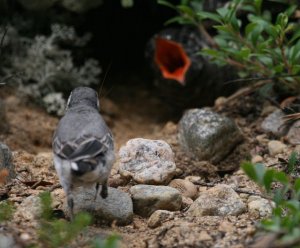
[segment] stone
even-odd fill
[[[22,201],[22,202],[17,208],[16,212],[14,214],[14,219],[22,219],[22,221],[26,221],[30,222],[33,226],[37,226],[38,224],[38,220],[41,216],[41,201],[39,197],[34,195],[32,195],[27,197]]]
[[[169,186],[174,188],[178,190],[182,195],[183,196],[193,199],[195,199],[198,195],[198,190],[196,186],[191,182],[187,180],[179,179],[173,179],[169,184]]]
[[[259,155],[256,155],[252,157],[251,162],[255,164],[256,163],[261,163],[263,161],[263,157]]]
[[[108,187],[108,196],[104,199],[99,195],[96,200],[94,200],[96,192],[96,190],[94,187],[90,188],[76,187],[73,192],[74,198],[74,212],[75,214],[79,212],[84,211],[88,212],[93,215],[95,221],[107,223],[111,223],[115,221],[119,225],[126,225],[132,222],[133,216],[133,206],[132,201],[129,194],[114,188]],[[65,212],[69,215],[69,211],[65,203],[64,208]]]
[[[174,162],[174,156],[173,152],[171,148],[165,141],[159,140],[152,140],[139,138],[135,138],[128,141],[125,146],[121,147],[119,154],[119,171],[122,177],[128,178],[132,178],[136,182],[140,184],[152,184],[156,185],[169,183],[170,181],[176,173],[176,166]]]
[[[274,202],[268,200],[257,196],[250,196],[248,202],[248,210],[249,214],[253,217],[260,218],[265,218],[269,217],[272,213],[272,209],[273,209],[275,205]]]
[[[179,132],[178,136],[179,142],[183,149],[200,160],[207,160],[213,163],[217,163],[226,157],[243,139],[243,137],[239,129],[233,120],[227,117],[218,114],[208,109],[191,109],[186,111],[180,121],[178,126]]]
[[[289,143],[293,145],[299,145],[300,143],[300,120],[297,120],[299,121],[294,122],[292,126],[290,128],[288,132],[286,137]]]
[[[178,190],[168,186],[141,185],[136,185],[130,188],[130,193],[132,196],[134,212],[135,213],[144,217],[147,217],[157,210],[163,210],[176,211],[180,210],[182,202],[182,198],[180,193]]]
[[[7,231],[5,232],[1,231],[0,234],[0,247],[3,248],[20,248],[24,246],[22,244],[22,246],[19,244],[18,243],[13,235],[14,234],[12,234]]]
[[[245,205],[239,196],[232,188],[224,184],[220,184],[216,186],[200,194],[200,195],[189,208],[188,213],[189,215],[198,217],[203,216],[221,216],[234,215],[238,215],[246,211],[246,207]]]
[[[99,6],[103,3],[103,0],[79,0],[81,1],[75,0],[62,0],[62,5],[67,9],[73,12],[79,13],[83,13],[91,9],[95,8]]]
[[[213,240],[211,236],[205,231],[201,231],[199,235],[199,241],[209,241]]]
[[[150,217],[148,220],[148,227],[153,228],[155,228],[162,225],[162,223],[172,219],[174,218],[174,212],[172,212],[165,210],[156,210]]]
[[[272,156],[282,153],[285,150],[286,146],[286,145],[279,141],[275,140],[272,140],[268,142],[268,146],[269,154]]]
[[[12,153],[8,146],[3,143],[0,142],[0,185],[1,183],[10,182],[16,176],[15,172],[15,168],[13,163],[12,160]]]
[[[264,132],[271,133],[278,137],[280,137],[286,134],[287,130],[285,124],[284,126],[284,121],[282,118],[284,115],[283,111],[279,109],[275,111],[267,116],[264,120],[261,125],[261,127]]]

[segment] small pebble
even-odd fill
[[[156,210],[150,217],[148,220],[148,227],[153,228],[155,228],[162,225],[163,222],[170,220],[174,218],[174,213],[166,210]]]
[[[197,187],[191,182],[187,180],[179,179],[175,179],[170,182],[169,186],[174,188],[178,190],[182,195],[183,196],[194,199],[197,197],[198,193]]]
[[[256,155],[252,157],[251,162],[255,164],[256,163],[261,163],[263,161],[263,157],[259,155]]]
[[[268,149],[271,156],[273,156],[283,152],[286,147],[286,145],[279,141],[275,140],[270,140],[272,141],[269,141],[268,145]]]

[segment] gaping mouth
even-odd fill
[[[155,43],[156,48],[155,51],[155,62],[159,67],[164,78],[176,80],[178,82],[183,85],[185,85],[185,77],[188,70],[191,64],[191,62],[189,58],[181,45],[174,41],[169,40],[157,37]]]

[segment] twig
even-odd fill
[[[44,179],[43,176],[42,178],[31,186],[31,189],[34,189],[40,185]]]
[[[61,188],[61,185],[59,184],[57,184],[52,186],[49,188],[50,189],[46,191],[51,192],[58,188]]]

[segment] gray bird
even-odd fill
[[[59,122],[57,129],[54,134],[53,141],[54,164],[59,177],[60,182],[67,196],[67,203],[70,210],[71,219],[73,216],[74,200],[72,191],[74,187],[82,186],[87,187],[95,185],[96,189],[95,200],[99,192],[99,186],[101,183],[101,193],[102,198],[106,198],[108,194],[107,189],[107,182],[114,160],[114,144],[111,132],[99,112],[99,103],[98,94],[93,89],[86,87],[78,87],[73,90],[69,97],[65,114]]]

